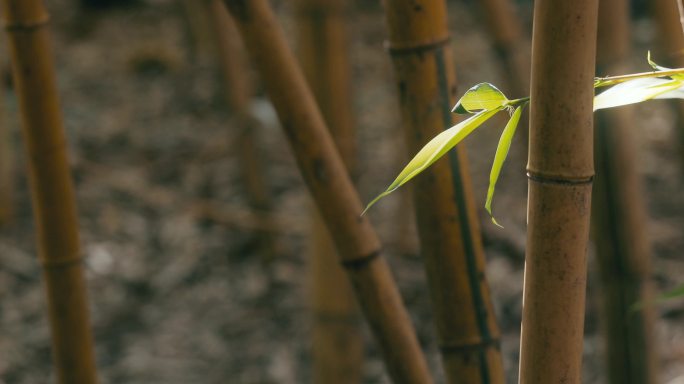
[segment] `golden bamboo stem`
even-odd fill
[[[14,149],[11,141],[12,137],[6,116],[6,110],[4,107],[4,89],[0,89],[0,226],[8,224],[11,220],[13,214],[15,174],[14,176]]]
[[[415,179],[413,193],[422,254],[427,272],[444,366],[450,383],[504,383],[505,379],[499,347],[499,335],[489,291],[484,275],[485,261],[464,147],[460,146],[450,156],[450,161],[439,161]],[[385,5],[389,35],[388,48],[394,64],[399,90],[400,103],[409,153],[414,154],[433,137],[453,125],[453,116],[450,112],[455,96],[455,79],[449,46],[446,3],[442,1],[409,2],[397,0],[386,0]]]
[[[523,29],[516,14],[515,5],[511,0],[482,0],[480,4],[486,25],[493,39],[495,50],[501,60],[508,85],[509,94],[519,98],[529,93],[530,70],[530,56],[529,47],[525,42]]]
[[[592,228],[601,280],[604,305],[604,327],[606,336],[608,377],[612,384],[641,384],[657,382],[657,362],[653,347],[654,339],[653,333],[654,311],[650,305],[637,312],[633,312],[630,307],[637,302],[645,302],[652,297],[650,250],[645,228],[646,217],[639,178],[636,170],[634,137],[633,108],[626,108],[597,112],[595,123],[596,178],[593,191]],[[624,0],[604,0],[599,3],[597,66],[600,73],[624,73],[624,64],[630,52],[629,3]]]
[[[681,16],[678,8],[679,0],[653,0],[651,5],[658,29],[657,39],[663,53],[659,57],[658,61],[671,66],[684,67],[684,35],[680,21]],[[676,133],[679,140],[679,147],[680,153],[684,153],[684,103],[680,100],[670,100],[671,103],[674,107],[677,115],[676,124]],[[684,170],[684,157],[682,157],[682,166]]]
[[[208,0],[207,5],[208,14],[213,28],[221,70],[223,76],[225,97],[231,110],[237,115],[237,121],[241,126],[241,132],[238,142],[238,152],[242,167],[244,180],[251,207],[260,212],[269,212],[273,206],[271,197],[264,179],[265,175],[264,168],[256,142],[255,133],[261,128],[251,112],[250,105],[253,94],[253,86],[250,81],[249,67],[244,53],[244,49],[237,34],[238,32],[234,22],[230,16],[221,0]],[[275,240],[270,232],[258,231],[259,244],[265,261],[271,261],[275,256]]]
[[[593,174],[593,154],[592,111],[598,2],[589,0],[569,1],[537,0],[535,4],[532,58],[529,161],[527,166],[529,179],[528,229],[525,272],[520,370],[520,384],[580,383],[582,354],[586,280],[586,254],[589,232],[591,194]]]
[[[75,199],[67,158],[67,147],[58,100],[49,35],[46,26],[49,19],[41,0],[3,0],[1,4],[5,28],[9,37],[9,48],[12,59],[14,82],[19,102],[23,133],[28,154],[31,185],[40,259],[43,269],[53,343],[53,350],[59,383],[93,383],[97,382],[85,284],[82,271]]]
[[[298,0],[296,4],[298,35],[298,55],[303,69],[343,161],[350,174],[354,174],[356,155],[355,135],[351,99],[351,81],[347,42],[347,9],[345,0]],[[338,262],[333,243],[318,213],[313,211],[313,221],[310,269],[312,286],[313,338],[312,346],[314,383],[336,384],[357,383],[361,381],[363,353],[363,341],[359,326],[358,310],[349,281]]]
[[[390,377],[397,383],[428,383],[432,381],[409,318],[388,267],[381,255],[380,243],[374,230],[366,217],[360,217],[362,206],[312,95],[266,0],[224,0],[236,21],[248,51],[262,76],[303,176],[332,237],[343,265],[346,269],[356,293],[357,299],[382,351]]]

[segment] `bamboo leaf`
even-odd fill
[[[503,131],[498,144],[491,171],[485,207],[490,216],[493,223],[498,226],[503,228],[496,220],[493,216],[491,206],[496,184],[498,180],[503,164],[505,161],[511,145],[512,140],[521,117],[523,106],[519,106],[515,110]]]
[[[466,114],[484,110],[492,110],[503,106],[509,101],[501,91],[493,85],[489,83],[480,83],[470,88],[460,99],[452,110],[452,112],[460,114]]]
[[[651,300],[645,301],[640,301],[636,303],[631,306],[631,310],[634,311],[642,309],[645,306],[651,304],[661,303],[672,299],[679,298],[684,296],[684,285],[681,285],[667,292],[661,294]]]
[[[594,99],[594,111],[637,103],[656,98],[682,98],[684,92],[671,92],[678,90],[684,83],[684,79],[667,79],[651,77],[652,78],[639,78],[621,83],[612,87],[598,95]]]
[[[436,136],[421,149],[400,173],[397,177],[386,190],[371,201],[363,211],[362,215],[373,205],[382,198],[388,195],[410,180],[431,165],[471,133],[484,122],[501,110],[503,107],[490,110],[484,110],[459,123]]]

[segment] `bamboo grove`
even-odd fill
[[[296,0],[291,6],[295,24],[282,28],[269,0],[206,0],[181,2],[201,50],[213,51],[222,80],[223,104],[240,130],[235,136],[240,171],[250,210],[267,217],[277,209],[258,142],[265,129],[250,102],[262,90],[275,110],[280,127],[314,205],[306,214],[311,235],[306,254],[312,380],[316,383],[361,383],[364,379],[366,341],[363,326],[367,325],[388,377],[396,383],[504,384],[509,377],[501,344],[502,335],[487,274],[487,259],[481,225],[496,227],[507,210],[497,205],[496,188],[516,132],[526,139],[528,198],[518,382],[522,384],[581,383],[589,248],[594,242],[601,290],[600,305],[605,353],[604,368],[610,384],[655,383],[660,379],[655,331],[653,255],[645,228],[646,204],[635,157],[634,110],[628,106],[653,99],[684,99],[684,69],[659,66],[648,53],[649,71],[620,75],[628,72],[630,18],[627,0],[535,1],[530,55],[527,51],[525,27],[514,17],[516,3],[506,0],[486,0],[476,5],[505,79],[505,93],[487,81],[468,87],[457,82],[453,52],[460,42],[450,34],[447,0],[382,0],[386,60],[392,68],[400,125],[410,160],[390,185],[374,199],[359,196],[357,182],[363,171],[360,140],[365,127],[355,120],[351,31],[354,7],[344,0]],[[55,376],[60,384],[99,382],[79,231],[77,201],[72,179],[49,33],[49,17],[42,0],[0,0],[27,162],[38,253],[50,327]],[[366,212],[409,181],[435,337],[443,372],[434,372],[400,291],[401,280],[394,277],[377,229]],[[508,120],[496,145],[484,207],[492,222],[481,222],[464,139],[495,116],[508,114]],[[0,98],[0,227],[13,224],[14,153]],[[668,53],[682,48],[673,11],[660,2],[652,6],[665,35]],[[279,257],[276,235],[269,229],[253,233],[264,270]],[[286,31],[294,31],[295,49],[291,49]],[[254,69],[259,83],[247,74]]]

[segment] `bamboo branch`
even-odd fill
[[[374,230],[366,217],[360,217],[362,205],[330,136],[312,95],[266,0],[225,0],[226,5],[236,21],[246,46],[264,81],[305,181],[337,247],[338,254],[352,282],[358,300],[383,354],[390,377],[397,383],[428,383],[432,381],[409,318],[388,267],[381,255],[380,243]]]
[[[39,255],[45,280],[55,363],[59,382],[64,384],[81,383],[88,384],[97,382],[86,292],[79,246],[77,217],[75,199],[67,158],[67,148],[55,81],[54,68],[47,28],[48,16],[41,0],[2,0],[2,8],[5,28],[9,37],[9,47],[12,59],[14,80],[21,113],[23,133],[28,154],[31,186],[39,249]]]

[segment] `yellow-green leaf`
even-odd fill
[[[495,219],[493,215],[491,206],[496,184],[498,180],[503,164],[504,163],[510,148],[512,140],[521,117],[523,107],[521,106],[516,108],[503,131],[498,144],[491,171],[488,190],[485,207],[490,216],[493,223],[498,226],[502,227]]]
[[[364,210],[362,214],[366,212],[370,207],[383,197],[388,195],[410,180],[431,165],[471,133],[484,122],[503,108],[503,107],[496,109],[482,111],[461,122],[437,135],[422,148],[400,173],[397,177],[386,190],[370,202]]]
[[[609,108],[632,104],[656,98],[681,98],[682,92],[671,92],[677,90],[684,84],[684,80],[674,79],[652,78],[639,78],[615,85],[604,92],[594,97],[594,111]]]
[[[452,110],[453,113],[466,114],[484,110],[491,110],[499,108],[506,104],[508,100],[502,92],[493,85],[489,83],[480,83],[469,89],[460,99]]]

